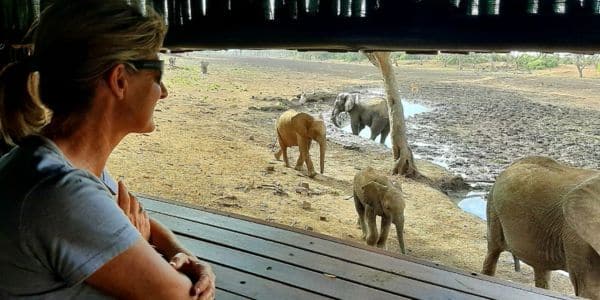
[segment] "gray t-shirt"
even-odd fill
[[[0,159],[0,299],[110,299],[83,281],[107,262],[134,244],[141,236],[117,205],[113,196],[99,179],[88,172],[73,167],[49,139],[32,135]]]

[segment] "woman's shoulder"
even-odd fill
[[[0,159],[0,194],[3,198],[18,201],[23,200],[38,191],[43,191],[45,198],[54,198],[50,196],[59,196],[69,198],[69,194],[78,190],[89,191],[105,191],[104,185],[94,176],[88,172],[73,167],[52,142],[42,137],[32,137],[27,139]]]

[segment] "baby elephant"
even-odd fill
[[[281,149],[275,154],[275,158],[279,160],[282,154],[286,167],[290,167],[287,154],[287,148],[291,146],[298,146],[300,154],[295,167],[296,170],[301,170],[304,163],[306,163],[309,177],[313,177],[316,175],[309,153],[311,143],[314,139],[320,146],[320,173],[323,174],[324,170],[324,162],[326,146],[326,128],[323,120],[302,112],[298,112],[294,110],[288,110],[279,117],[276,127],[278,140]]]
[[[402,197],[402,193],[401,189],[395,187],[387,177],[377,174],[373,168],[369,167],[355,174],[354,181],[354,190],[353,194],[354,198],[355,206],[358,216],[358,221],[368,245],[372,246],[377,242],[377,247],[382,248],[386,245],[386,241],[388,236],[391,223],[395,224],[399,245],[402,253],[405,254],[404,239],[403,241],[404,213],[405,204]],[[376,216],[381,216],[381,232],[378,234],[376,222]]]

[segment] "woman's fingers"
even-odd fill
[[[174,255],[169,262],[176,270],[180,269],[183,265],[189,261],[189,256],[184,253],[181,252]]]
[[[118,193],[117,197],[118,197],[117,201],[119,206],[127,216],[129,216],[130,208],[130,200],[129,193],[123,182],[124,181],[119,181],[118,184]]]
[[[136,215],[141,213],[140,205],[136,197],[130,193],[128,193],[130,201],[129,199],[129,203],[130,205],[129,210],[130,214],[136,216]]]
[[[123,182],[119,180],[118,185],[118,192],[117,199],[119,207],[121,208],[132,224],[139,231],[143,238],[149,241],[151,232],[150,225],[150,221],[147,212],[143,210],[143,208],[136,197],[133,194],[129,193]]]
[[[194,286],[196,293],[196,295],[199,295],[199,299],[213,299],[214,295],[214,283],[212,282],[212,278],[207,274],[203,274],[200,278],[195,284]]]
[[[215,293],[215,277],[213,272],[209,269],[204,272],[194,286],[198,295],[199,295],[199,299],[204,300],[210,300],[214,299]]]

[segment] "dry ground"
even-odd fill
[[[356,215],[351,196],[351,182],[355,171],[370,165],[386,173],[392,162],[390,153],[346,150],[333,141],[329,140],[324,174],[312,179],[274,159],[274,122],[280,111],[260,110],[281,105],[268,97],[291,98],[303,91],[326,90],[337,92],[348,86],[378,86],[381,81],[376,69],[368,65],[290,61],[281,59],[208,57],[201,54],[196,56],[186,55],[177,58],[177,68],[167,70],[165,82],[169,90],[169,97],[158,104],[155,114],[156,132],[127,137],[115,151],[109,162],[109,168],[115,177],[123,176],[131,191],[240,214],[362,243],[360,230],[356,227]],[[486,250],[486,227],[483,221],[458,209],[445,194],[424,184],[396,177],[406,195],[406,212],[405,239],[408,255],[473,272],[479,272]],[[534,95],[533,100],[600,110],[600,101],[589,91],[578,86],[598,79],[577,80],[574,67],[541,74],[502,75],[407,65],[397,68],[403,90],[414,82],[424,89],[430,81],[460,82],[474,86],[495,86]],[[530,267],[517,274],[512,269],[512,259],[505,252],[499,264],[498,277],[533,286],[533,275]],[[572,294],[572,289],[566,277],[554,273],[553,278],[554,290]],[[441,177],[444,171],[427,162],[417,161],[420,170],[430,177]],[[199,74],[200,60],[210,61],[209,74],[203,77]],[[399,252],[396,236],[390,236],[388,251]],[[306,111],[317,112],[328,104],[309,104],[304,107]],[[297,193],[296,188],[302,183],[308,183],[312,194]],[[318,147],[314,146],[312,157],[318,163]],[[541,84],[536,80],[541,76],[552,83]],[[297,157],[297,149],[289,151],[292,160]],[[288,195],[276,194],[277,189]],[[304,208],[307,201],[311,208]]]

